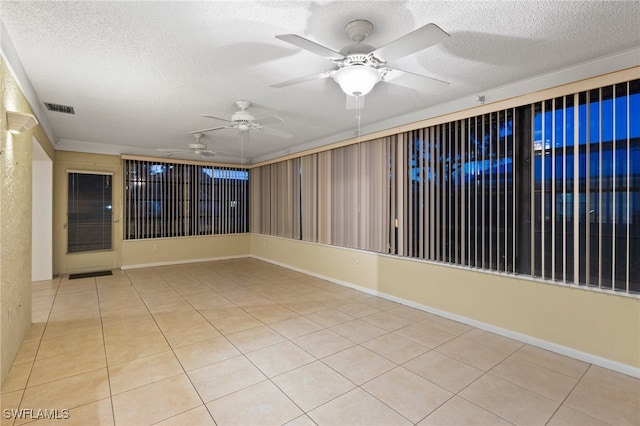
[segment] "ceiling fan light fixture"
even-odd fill
[[[369,66],[363,65],[353,65],[339,69],[333,76],[333,79],[339,84],[344,93],[351,96],[363,96],[369,93],[375,85],[380,81],[381,77],[378,70]]]

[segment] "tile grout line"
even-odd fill
[[[98,308],[100,316],[101,331],[102,335],[103,349],[104,353],[108,384],[109,384],[109,398],[111,407],[113,424],[116,425],[115,410],[113,399],[113,395],[111,383],[111,379],[110,368],[107,355],[107,345],[105,336],[103,315],[102,314],[102,307],[100,303],[100,292],[96,281],[96,290],[98,302]],[[129,278],[130,284],[131,282]]]
[[[26,393],[31,375],[33,371],[42,342],[45,333],[47,329],[55,301],[58,295],[62,279],[62,277],[57,278],[58,283],[56,287],[56,291],[52,299],[51,304],[44,327],[43,331],[38,340],[38,343],[35,355],[30,368],[29,373],[22,389],[22,394],[19,401],[17,408],[22,408],[22,404]],[[14,425],[17,419],[13,417],[11,425]],[[33,322],[31,326],[33,328]]]
[[[564,406],[567,400],[575,390],[582,381],[587,374],[589,370],[594,366],[590,363],[581,376],[574,385],[564,398],[548,421],[550,421],[560,409]],[[579,412],[584,415],[607,424],[610,423],[599,418],[596,418],[589,414],[584,412],[579,409],[571,407],[565,406],[568,408],[573,409]]]

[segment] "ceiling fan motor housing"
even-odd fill
[[[197,150],[200,151],[208,149],[206,148],[208,147],[204,144],[200,143],[191,143],[190,145],[189,143],[189,148],[193,150]]]
[[[240,110],[233,114],[231,118],[231,121],[238,122],[250,122],[256,119],[255,118],[254,116],[248,112],[244,110]]]
[[[259,128],[260,126],[253,122],[256,118],[246,110],[252,105],[250,101],[243,100],[239,100],[235,102],[237,106],[240,110],[236,112],[232,115],[231,119],[234,123],[234,127],[241,131],[245,131],[251,128]]]

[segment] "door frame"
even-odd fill
[[[119,269],[121,265],[121,252],[122,230],[121,226],[122,212],[122,184],[121,161],[119,157],[106,155],[71,152],[57,152],[54,167],[54,272],[58,274],[67,274]],[[75,253],[67,253],[68,241],[67,226],[68,200],[68,180],[69,172],[82,173],[108,174],[112,176],[112,249],[110,250]]]
[[[32,140],[32,239],[32,262],[31,277],[32,281],[50,280],[53,276],[53,222],[52,218],[53,200],[53,162],[35,137]]]

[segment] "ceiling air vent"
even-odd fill
[[[45,102],[44,104],[49,111],[51,111],[69,114],[75,114],[74,108],[71,106],[49,103]]]

